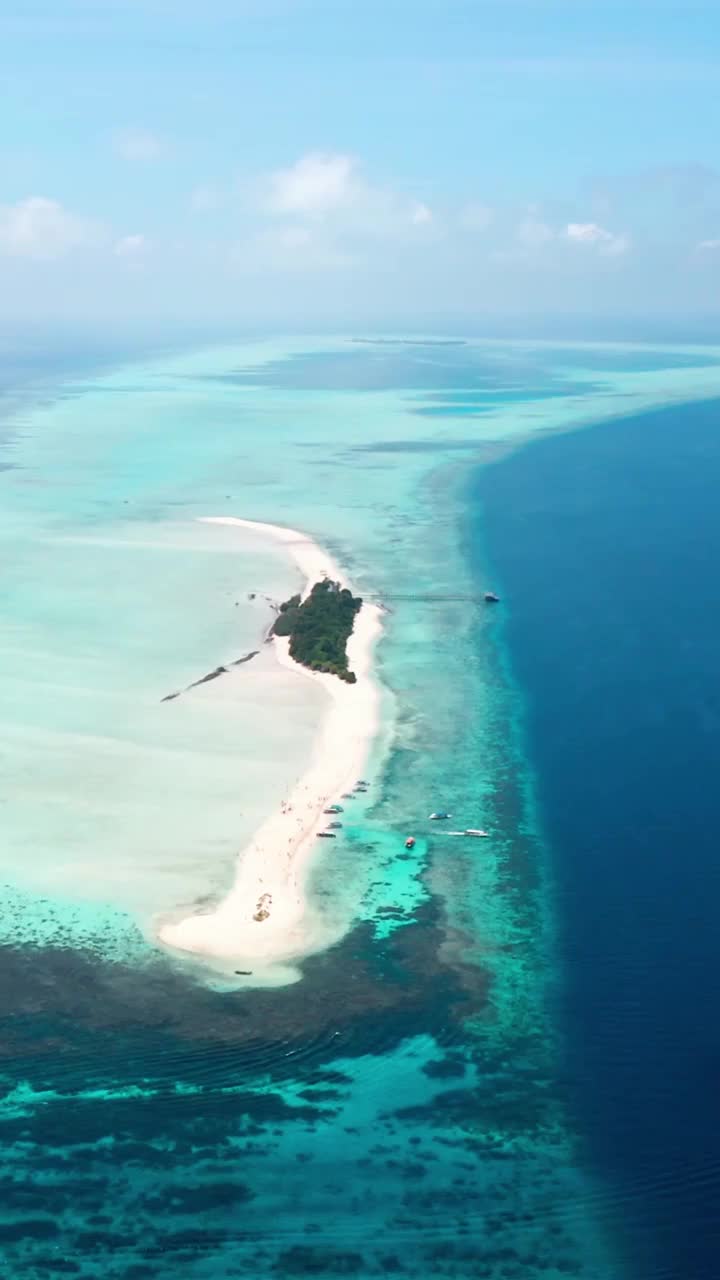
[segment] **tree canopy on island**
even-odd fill
[[[348,588],[342,588],[339,583],[326,579],[316,583],[305,601],[298,595],[283,603],[271,634],[290,637],[289,653],[294,659],[312,670],[334,674],[349,683],[356,682],[356,675],[348,669],[346,646],[353,629],[355,616],[362,606],[362,598],[353,596]]]

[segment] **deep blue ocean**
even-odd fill
[[[711,1280],[720,1273],[720,854],[720,402],[710,402],[646,413],[572,434],[547,437],[474,474],[470,547],[481,578],[489,570],[503,601],[494,638],[527,707],[523,729],[534,776],[554,882],[560,964],[559,1015],[564,1034],[566,1096],[590,1166],[597,1170],[606,1193],[600,1210],[615,1229],[636,1275],[671,1280]]]

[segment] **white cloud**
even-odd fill
[[[720,239],[709,239],[701,241],[697,246],[700,251],[709,252],[715,252],[720,250]]]
[[[610,255],[618,255],[626,252],[629,247],[629,238],[624,235],[617,235],[595,223],[569,223],[565,230],[566,237],[571,241],[577,244],[595,246],[603,253]]]
[[[10,256],[46,261],[56,259],[76,249],[97,244],[103,237],[103,231],[98,224],[70,212],[55,200],[34,195],[11,205],[0,205],[0,252]]]
[[[287,218],[312,229],[312,242],[318,261],[324,265],[362,258],[370,243],[384,240],[409,243],[419,231],[425,236],[431,228],[435,232],[438,226],[433,211],[423,200],[411,198],[386,185],[372,183],[366,178],[358,161],[349,154],[309,152],[291,166],[260,178],[255,185],[254,192],[259,211],[272,219]]]
[[[115,146],[118,153],[123,159],[133,162],[149,162],[157,159],[165,152],[165,147],[162,141],[157,135],[145,130],[126,130],[117,135],[115,139]]]
[[[278,214],[299,214],[321,216],[346,204],[351,203],[358,192],[355,180],[356,162],[347,154],[326,154],[314,152],[303,156],[291,167],[277,171],[270,176],[268,206],[270,212]]]
[[[421,202],[416,202],[413,206],[411,211],[410,220],[415,225],[427,225],[433,222],[433,214],[431,209],[425,204]]]
[[[605,256],[617,256],[626,252],[630,246],[629,236],[615,234],[596,223],[571,222],[560,228],[544,220],[538,206],[530,206],[525,216],[515,228],[516,249],[500,247],[491,254],[493,260],[514,261],[529,260],[537,255],[538,251],[549,246],[556,251],[563,243],[588,247]]]
[[[114,254],[118,257],[130,260],[136,260],[145,252],[148,247],[148,242],[146,238],[143,234],[130,234],[122,237],[116,241],[113,247]]]

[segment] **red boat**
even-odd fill
[[[411,836],[406,839],[405,844],[406,849],[410,849],[414,848],[416,842],[414,837]]]

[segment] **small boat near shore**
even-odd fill
[[[343,812],[343,807],[337,804],[332,804],[334,805],[329,806],[323,810],[323,814],[334,815],[339,814]]]
[[[464,833],[467,836],[483,838],[489,837],[489,833],[482,829],[466,829]]]
[[[452,815],[445,811],[438,811],[430,814],[428,819],[434,821],[445,820],[449,819]]]
[[[318,832],[318,836],[321,838],[336,838],[336,833],[333,831],[326,830]]]
[[[414,837],[411,836],[406,839],[405,844],[405,849],[411,849],[415,847],[416,841]]]
[[[486,591],[484,594],[484,600],[486,604],[499,603],[500,601],[500,597],[492,591]]]

